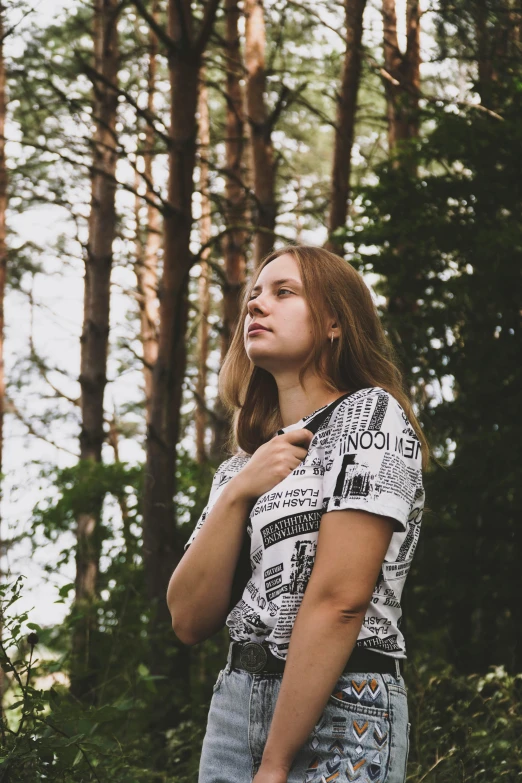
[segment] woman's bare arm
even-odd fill
[[[224,624],[230,599],[232,584],[247,521],[255,500],[245,496],[238,474],[225,485],[201,528],[171,576],[167,592],[167,603],[171,614],[173,630],[183,643],[191,645],[202,641],[218,631]]]
[[[390,543],[395,522],[392,518],[354,509],[325,512],[321,520],[314,566],[293,626],[283,678],[262,758],[261,771],[268,776],[272,772],[290,770],[297,751],[303,745],[320,716],[335,685],[356,644],[379,572]]]
[[[305,457],[313,435],[309,430],[303,428],[276,436],[258,448],[249,461],[224,487],[198,533],[175,570],[170,580],[167,592],[167,603],[171,614],[173,629],[180,640],[190,646],[206,639],[222,627],[226,619],[235,571],[241,548],[247,519],[257,499],[285,478]]]

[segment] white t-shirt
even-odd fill
[[[330,412],[313,437],[306,457],[292,473],[258,499],[251,511],[247,526],[251,540],[250,555],[252,576],[226,621],[231,640],[267,642],[275,657],[286,659],[292,628],[314,564],[321,515],[331,510],[360,509],[394,518],[400,529],[393,534],[355,646],[406,659],[406,644],[400,629],[402,612],[400,602],[403,588],[419,538],[425,496],[422,479],[421,445],[402,407],[391,394],[379,387],[369,387],[347,396]],[[215,473],[208,502],[185,547],[192,543],[225,484],[245,466],[251,457],[242,452],[224,461]],[[324,406],[293,424],[279,430],[278,434],[300,428],[328,406]],[[346,550],[347,565],[351,554]]]

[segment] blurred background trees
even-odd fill
[[[291,0],[197,0],[71,0],[43,11],[22,0],[0,2],[0,415],[2,583],[2,738],[0,780],[194,781],[213,683],[227,653],[228,629],[194,648],[182,645],[172,632],[165,600],[167,582],[206,500],[214,470],[226,456],[227,414],[216,395],[217,376],[237,322],[242,287],[268,250],[289,241],[323,244],[353,264],[371,285],[385,326],[398,351],[413,399],[438,461],[425,476],[427,504],[420,541],[403,599],[412,728],[408,781],[513,779],[522,772],[519,732],[522,654],[519,642],[520,466],[522,203],[519,156],[522,139],[522,11],[513,0],[295,2]],[[24,595],[36,611],[19,608]]]

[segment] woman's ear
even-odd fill
[[[334,337],[337,338],[339,337],[339,329],[337,321],[331,319],[328,323],[327,339],[330,339],[333,332]]]

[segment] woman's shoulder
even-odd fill
[[[361,389],[345,398],[334,411],[330,423],[333,429],[341,434],[356,429],[378,430],[384,426],[396,429],[407,430],[412,437],[416,437],[415,432],[402,406],[394,395],[387,390],[379,386],[374,386]]]
[[[215,475],[229,473],[234,473],[239,472],[252,456],[238,448],[235,454],[229,457],[220,464],[216,471]]]
[[[219,488],[230,480],[237,473],[238,473],[250,458],[249,455],[239,449],[235,454],[224,460],[217,468],[213,476],[209,498],[209,502],[213,498],[215,493]]]

